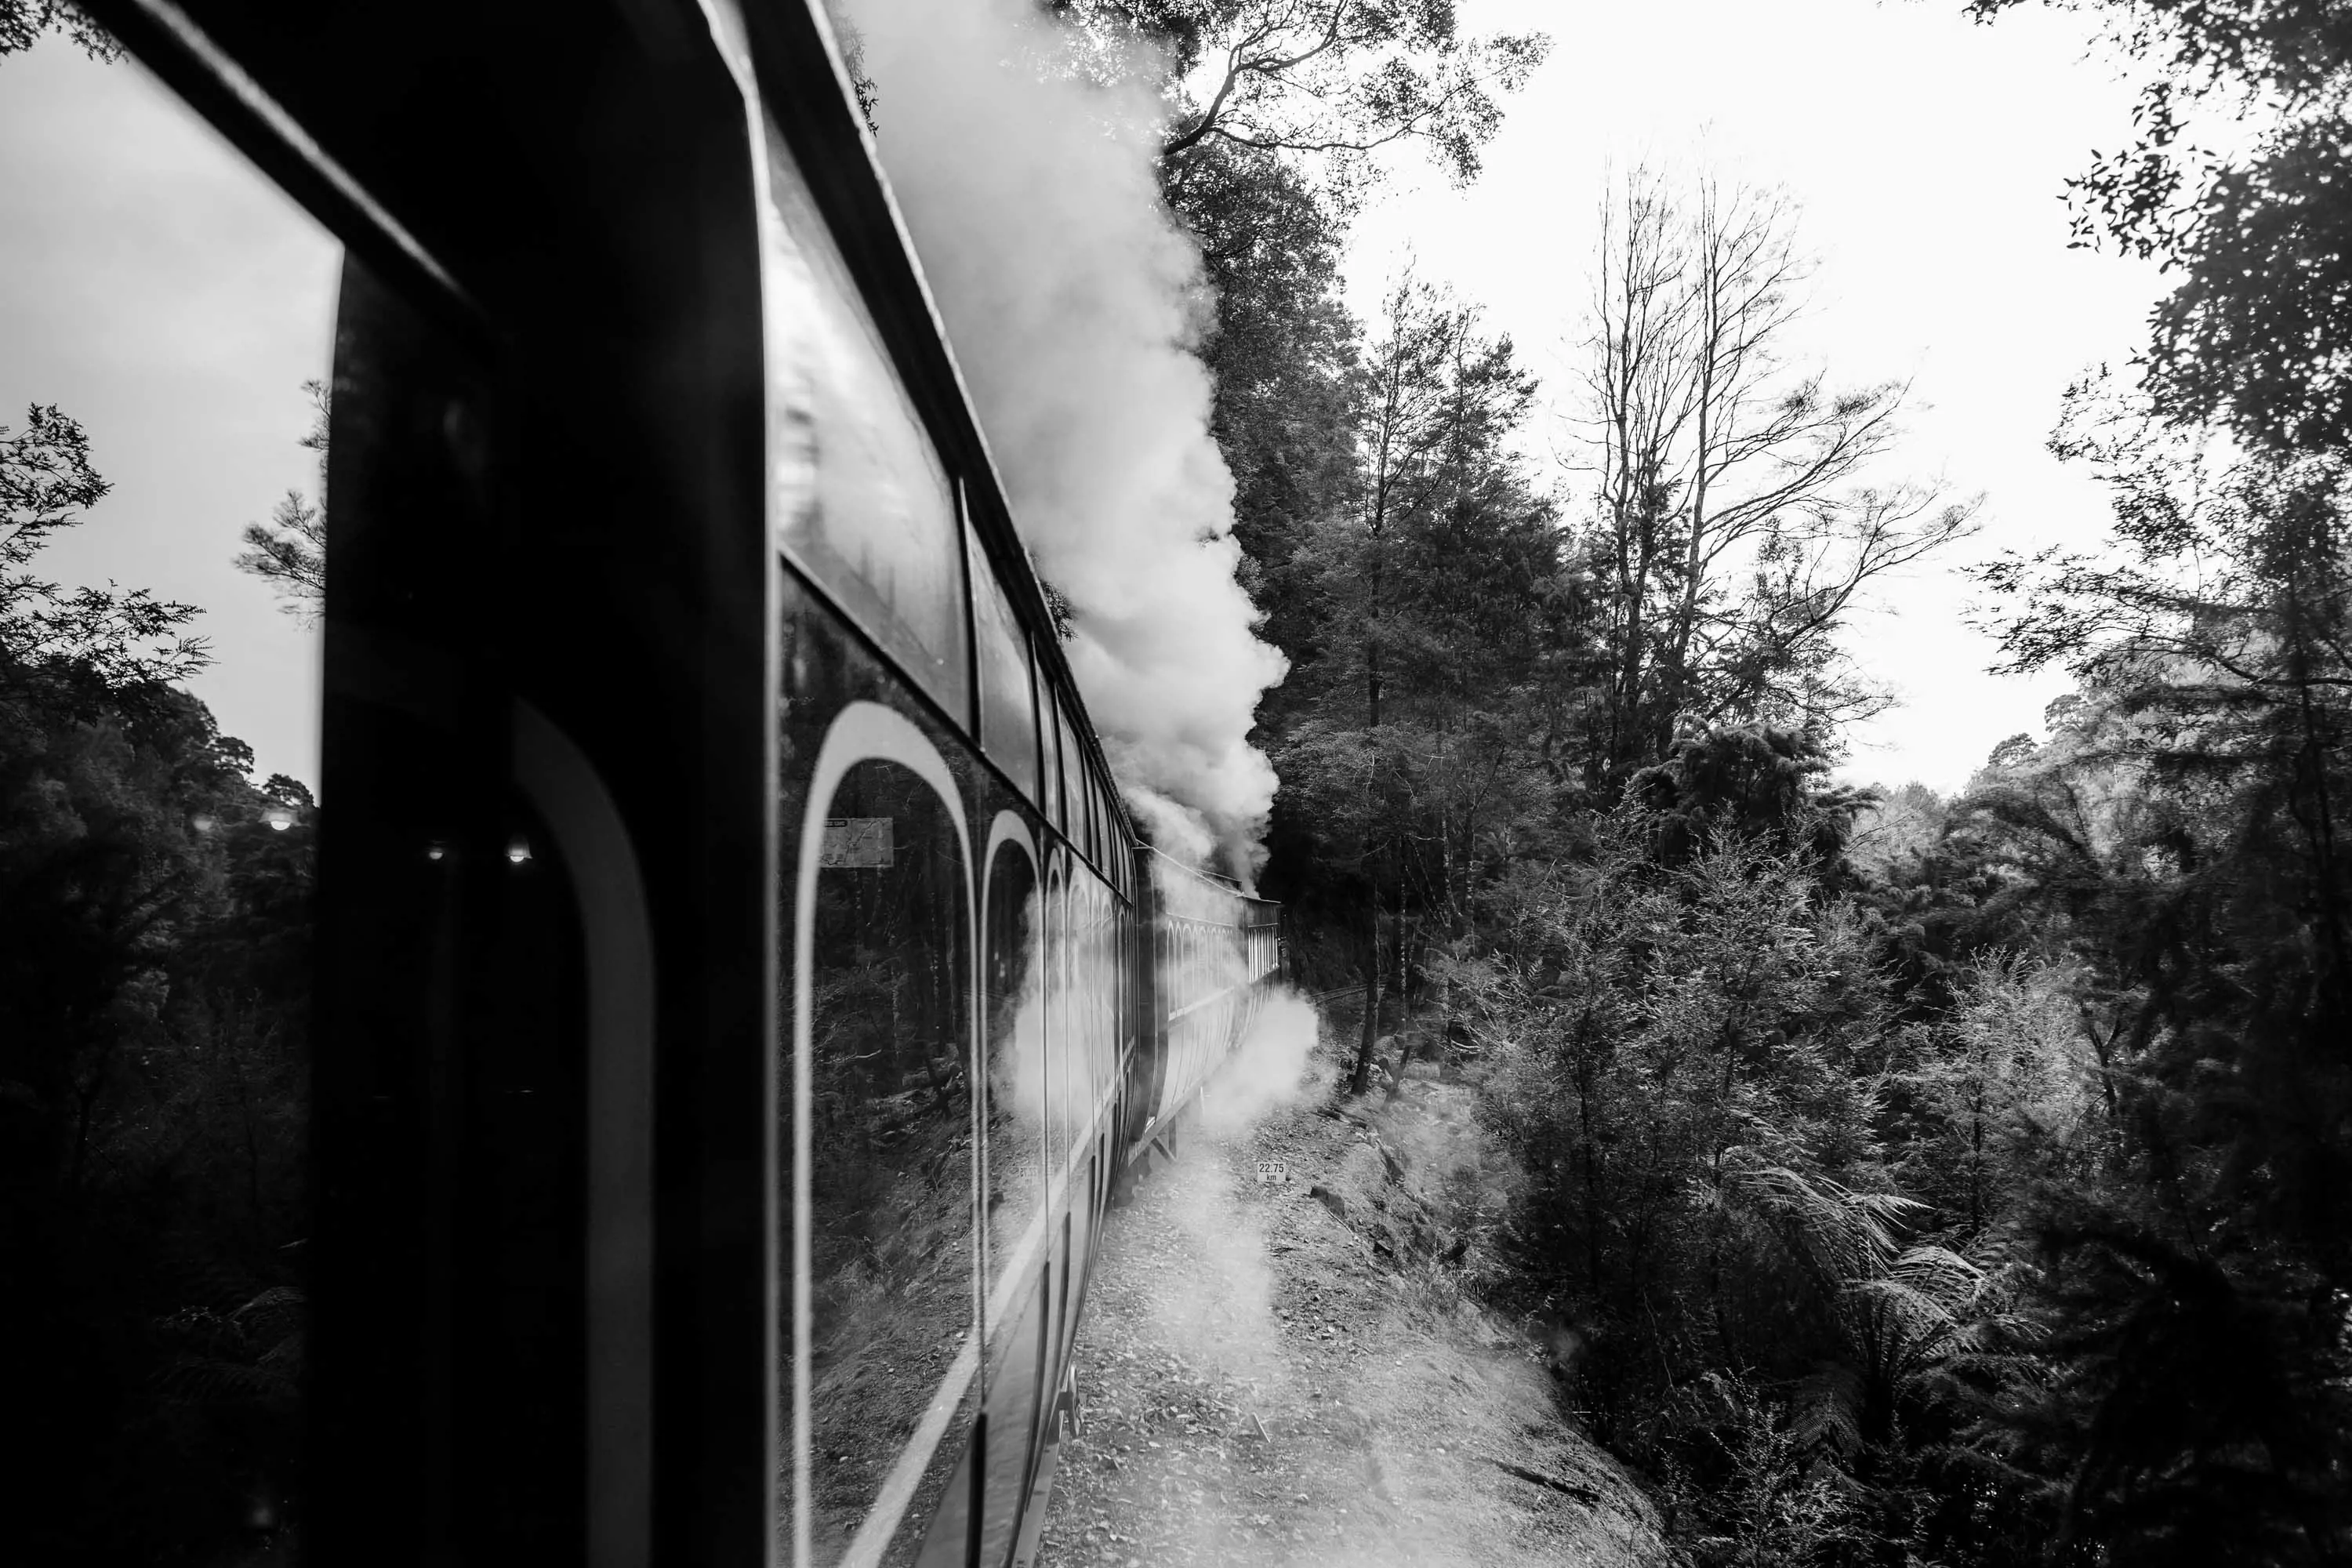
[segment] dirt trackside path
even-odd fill
[[[1474,1146],[1465,1089],[1417,1079],[1391,1106],[1376,1094],[1352,1117],[1323,1115],[1336,1064],[1318,1047],[1294,1108],[1271,1110],[1246,1131],[1193,1132],[1183,1156],[1108,1222],[1077,1350],[1082,1429],[1067,1441],[1036,1559],[1045,1568],[1156,1568],[1175,1564],[1664,1564],[1652,1507],[1610,1460],[1557,1421],[1546,1373],[1524,1337],[1500,1330],[1453,1288],[1422,1198],[1441,1183],[1462,1180],[1460,1150]]]

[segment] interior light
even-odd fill
[[[505,852],[509,863],[518,866],[527,863],[532,858],[531,849],[526,838],[518,833],[510,841]]]
[[[284,832],[295,824],[295,814],[291,807],[273,803],[263,812],[263,818],[273,830]]]

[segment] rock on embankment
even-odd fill
[[[1318,1054],[1295,1106],[1273,1110],[1246,1131],[1202,1135],[1107,1226],[1077,1352],[1082,1427],[1066,1444],[1037,1560],[1048,1568],[1180,1564],[1665,1564],[1654,1509],[1612,1461],[1559,1421],[1538,1352],[1454,1288],[1461,1254],[1438,1218],[1452,1184],[1479,1180],[1465,1089],[1423,1081],[1394,1104],[1325,1117],[1333,1063]]]

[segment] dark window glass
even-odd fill
[[[1085,826],[1083,840],[1087,858],[1091,865],[1098,868],[1102,862],[1101,845],[1101,818],[1090,763],[1082,763],[1079,774],[1079,784],[1085,805],[1084,818]]]
[[[1043,1214],[1045,1184],[1045,1061],[1039,938],[1042,910],[1034,865],[1024,847],[1008,841],[996,849],[987,892],[984,1002],[987,1011],[989,1299],[992,1303],[1008,1269],[1035,1266],[1038,1239],[1031,1234]]]
[[[974,619],[978,637],[982,742],[985,752],[1031,800],[1037,796],[1036,713],[1026,637],[984,555],[974,542],[971,551],[971,580],[974,585]]]
[[[61,33],[24,49],[64,7],[0,4],[0,1407],[10,1439],[0,1561],[37,1563],[278,1562],[294,1556],[309,1504],[304,1364],[318,1261],[312,1198],[314,790],[320,790],[318,595],[307,592],[284,616],[276,585],[234,567],[247,523],[301,539],[314,586],[340,246],[143,68],[90,59]],[[209,668],[81,660],[116,640],[126,654],[157,655],[183,629],[210,644]],[[470,1300],[495,1333],[520,1311],[503,1257]],[[420,946],[440,934],[429,885],[394,905]],[[203,612],[179,628],[142,627],[134,592]],[[497,1226],[531,1197],[507,1185],[490,1194]],[[507,1044],[501,1068],[537,1051],[536,1039]],[[44,512],[71,526],[24,528]]]
[[[878,1531],[908,1519],[881,1561],[912,1561],[916,1531],[931,1514],[948,1479],[975,1385],[972,1125],[969,1084],[967,879],[959,840],[946,804],[928,783],[895,761],[869,760],[851,768],[823,808],[827,823],[814,914],[809,1125],[808,1460],[814,1561],[836,1562],[862,1529]]]
[[[1019,1516],[1030,1489],[1030,1459],[1036,1439],[1049,1326],[1045,1308],[1055,1269],[1034,1269],[1018,1297],[1018,1314],[1008,1317],[1009,1331],[999,1331],[992,1350],[988,1384],[988,1432],[982,1528],[979,1561],[986,1568],[1003,1568],[1011,1558]]]

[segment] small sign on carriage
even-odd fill
[[[874,818],[829,818],[825,821],[819,861],[820,868],[886,868],[895,865],[892,817]]]

